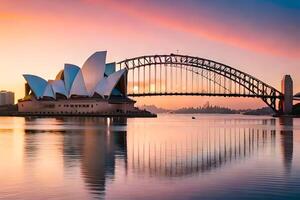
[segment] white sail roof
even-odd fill
[[[64,80],[66,92],[67,92],[67,96],[69,96],[71,88],[76,77],[76,76],[80,70],[81,69],[77,66],[72,64],[65,64],[64,69]]]
[[[86,88],[87,92],[88,92],[89,96],[92,96],[94,94],[95,88],[98,83],[104,76],[105,68],[106,56],[107,52],[105,51],[101,51],[95,53],[88,58],[83,65],[82,69],[82,73]]]
[[[71,64],[65,64],[64,69],[59,72],[56,76],[54,81],[50,81],[48,82],[42,78],[37,76],[27,74],[23,75],[32,91],[38,100],[43,97],[49,97],[56,98],[56,94],[61,94],[69,98],[73,95],[80,96],[93,96],[95,92],[104,97],[110,97],[116,86],[120,80],[127,70],[128,69],[123,69],[116,72],[116,63],[110,63],[106,64],[106,51],[100,51],[95,53],[88,58],[83,65],[82,69],[75,65]],[[119,90],[125,90],[123,84],[121,84]]]
[[[48,97],[55,98],[55,97],[52,87],[51,83],[48,82],[48,83],[44,91],[43,96],[44,97]]]
[[[89,92],[88,94],[83,77],[82,71],[80,70],[79,70],[74,80],[68,97],[71,97],[71,95],[85,96],[89,96]]]
[[[56,95],[57,93],[65,96],[68,97],[67,90],[66,92],[64,81],[62,80],[56,80],[52,82],[51,81],[51,85],[54,93]]]
[[[37,99],[42,98],[47,85],[48,84],[47,81],[40,77],[34,75],[24,74],[23,76],[27,82],[30,88],[36,97]]]
[[[102,97],[106,97],[107,95],[108,99],[110,97],[113,90],[121,78],[127,71],[128,70],[124,68],[124,69],[118,71],[112,74],[106,78],[103,78],[97,85],[95,89],[95,93],[96,93],[102,96]]]
[[[104,97],[104,95],[106,88],[107,78],[102,78],[104,79],[100,80],[95,89],[95,93],[99,94],[100,96]]]

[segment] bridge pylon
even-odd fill
[[[283,95],[283,99],[281,101],[281,113],[287,115],[292,113],[293,107],[293,81],[290,75],[285,75],[282,80],[281,83],[281,90]]]

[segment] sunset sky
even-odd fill
[[[17,99],[24,96],[24,81],[22,74],[26,73],[38,75],[46,79],[53,79],[59,70],[63,68],[64,63],[71,63],[81,66],[88,56],[96,51],[103,50],[108,50],[108,61],[120,61],[124,59],[144,55],[177,53],[202,57],[221,62],[249,73],[280,90],[280,81],[284,74],[291,74],[294,81],[294,92],[300,92],[300,39],[300,0],[253,0],[249,1],[231,0],[217,0],[213,1],[189,0],[180,1],[164,0],[145,1],[141,0],[117,0],[113,1],[101,0],[53,0],[49,1],[33,0],[0,0],[0,90],[15,90]],[[209,101],[214,104],[236,108],[251,108],[264,106],[261,100],[234,98],[230,99],[205,97],[149,97],[137,99],[140,104],[155,104],[160,107],[173,108],[187,106],[197,106]]]

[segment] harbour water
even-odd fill
[[[129,119],[115,118],[86,118],[78,117],[60,118],[0,117],[0,199],[10,200],[29,199],[161,199],[299,199],[300,193],[300,119],[282,119],[265,116],[219,115],[195,115],[195,120],[189,115],[162,114],[155,118],[133,118]]]

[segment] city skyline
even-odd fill
[[[297,69],[300,59],[300,49],[298,44],[300,40],[300,28],[296,26],[300,21],[300,3],[293,1],[267,1],[243,2],[233,1],[230,5],[226,1],[206,2],[189,1],[172,3],[168,1],[159,2],[155,1],[148,2],[142,1],[98,1],[94,0],[74,1],[67,1],[63,3],[59,1],[43,2],[32,0],[24,2],[8,1],[4,0],[0,6],[1,35],[0,40],[3,50],[0,62],[0,68],[2,72],[0,76],[1,89],[16,91],[16,99],[22,98],[24,94],[24,82],[21,74],[27,72],[44,77],[52,77],[63,67],[64,63],[69,61],[78,65],[82,65],[85,57],[95,51],[100,50],[107,50],[111,53],[107,56],[109,62],[119,61],[140,55],[177,53],[202,57],[221,62],[253,75],[280,90],[280,82],[283,74],[290,74],[294,80],[294,93],[300,91],[299,83],[297,79],[300,74]],[[138,98],[138,104],[155,104],[161,107],[172,108],[177,108],[187,104],[191,106],[201,105],[208,100],[217,105],[226,105],[233,108],[250,108],[265,106],[259,99],[255,100],[236,98],[229,99],[225,103],[223,98],[193,97],[178,97],[176,102],[169,103],[172,97],[154,98],[155,97]]]

